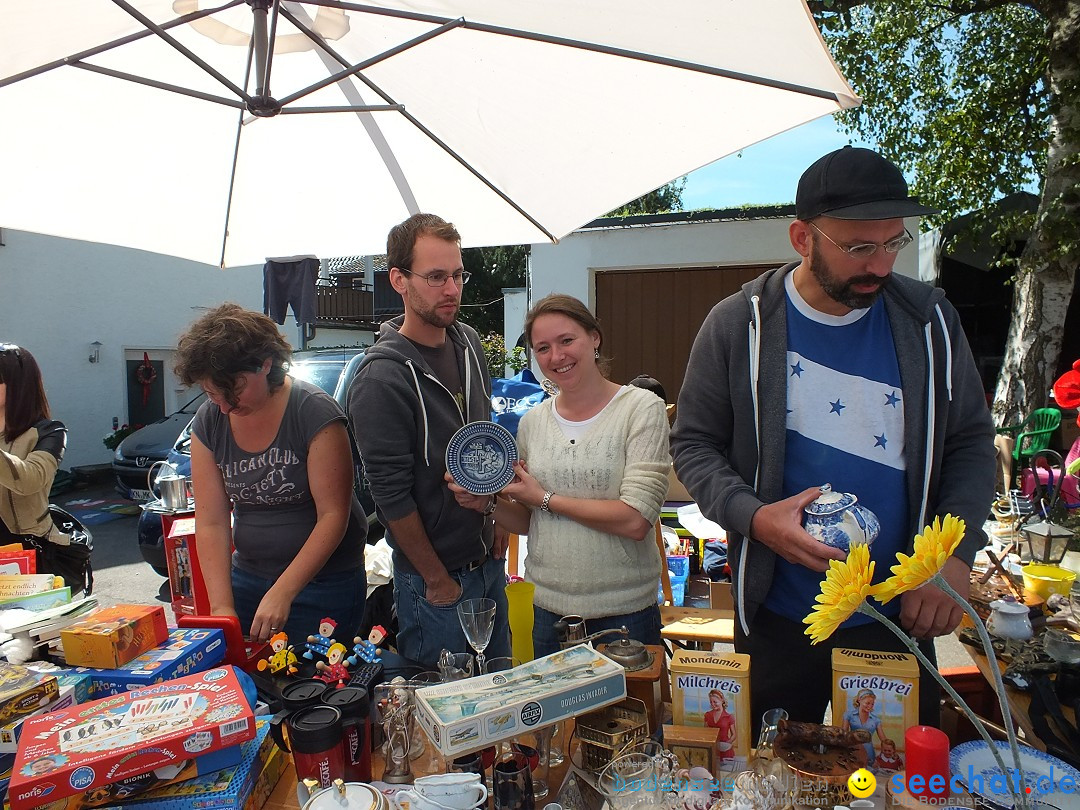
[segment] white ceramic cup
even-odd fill
[[[410,810],[471,810],[487,800],[489,792],[483,783],[461,783],[456,785],[440,784],[420,785],[418,779],[412,789],[401,791],[396,795],[408,801]]]
[[[479,774],[468,772],[451,773],[430,775],[416,779],[414,783],[414,790],[425,798],[456,810],[470,810],[488,799],[488,791]]]

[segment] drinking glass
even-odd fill
[[[439,659],[439,670],[445,683],[472,677],[474,673],[474,657],[469,653],[452,653],[444,648]]]
[[[783,770],[783,766],[775,756],[773,748],[775,739],[779,731],[780,722],[788,719],[788,712],[781,708],[774,708],[766,711],[763,715],[759,736],[752,767],[753,771],[761,776],[779,775]]]
[[[635,808],[660,804],[661,792],[657,789],[656,766],[652,757],[638,753],[619,756],[606,765],[600,773],[598,779],[599,788],[614,810],[631,810]]]
[[[502,656],[489,659],[485,659],[483,668],[481,670],[481,674],[489,674],[508,670],[523,664],[520,660],[511,656]]]
[[[509,759],[495,763],[493,775],[494,810],[535,810],[535,800],[529,764],[525,756],[521,754],[515,754]]]
[[[478,668],[484,673],[484,657],[483,653],[490,641],[494,625],[496,606],[495,601],[489,598],[476,598],[465,600],[458,605],[457,609],[459,620],[467,640],[471,647],[476,651]]]
[[[657,770],[657,779],[662,784],[671,784],[675,773],[679,766],[677,757],[657,741],[650,739],[641,740],[635,739],[628,742],[619,752],[619,756],[627,754],[643,754],[652,758]]]

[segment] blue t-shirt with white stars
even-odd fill
[[[830,483],[834,491],[854,494],[860,503],[878,515],[882,532],[871,547],[871,558],[877,561],[875,582],[887,578],[897,552],[906,549],[908,504],[904,454],[904,401],[890,324],[884,302],[881,297],[868,309],[855,310],[843,316],[831,316],[814,310],[798,295],[790,273],[785,280],[787,291],[787,416],[783,497],[795,495],[809,487]],[[824,575],[777,557],[773,582],[764,606],[794,621],[800,621],[810,612]],[[856,613],[844,627],[873,620]],[[884,607],[891,616],[899,612],[899,599]]]

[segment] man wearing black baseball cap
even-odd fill
[[[914,241],[903,218],[936,212],[912,198],[900,169],[873,150],[845,147],[822,157],[807,169],[798,183],[795,220],[789,226],[790,241],[801,260],[767,272],[712,308],[695,341],[680,394],[672,445],[676,473],[707,516],[727,529],[737,613],[736,650],[752,654],[751,696],[755,727],[765,709],[784,707],[795,721],[821,722],[831,695],[831,649],[840,648],[903,652],[900,642],[883,626],[857,613],[824,642],[811,646],[802,618],[810,614],[830,560],[845,558],[845,552],[817,541],[802,528],[803,511],[829,482],[834,492],[852,494],[878,517],[880,532],[871,547],[876,582],[888,577],[897,552],[911,553],[914,536],[936,517],[948,513],[966,520],[967,534],[942,572],[953,587],[966,595],[972,558],[987,540],[981,528],[994,495],[994,431],[975,364],[956,312],[940,290],[892,272],[898,253]],[[953,631],[961,611],[937,587],[929,586],[907,593],[882,608],[933,654],[932,638]],[[926,673],[920,683],[921,722],[938,725],[936,684]],[[849,706],[833,706],[836,724]]]

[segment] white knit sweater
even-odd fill
[[[517,436],[521,456],[540,485],[557,495],[589,499],[619,499],[634,508],[651,524],[657,520],[666,494],[671,460],[668,445],[669,428],[664,403],[650,391],[629,386],[596,417],[586,434],[571,444],[553,416],[554,399],[547,400],[523,416]],[[661,560],[651,532],[639,542],[589,528],[570,519],[534,508],[531,515],[525,578],[535,584],[534,604],[560,615],[577,614],[587,619],[636,612],[656,603]]]

